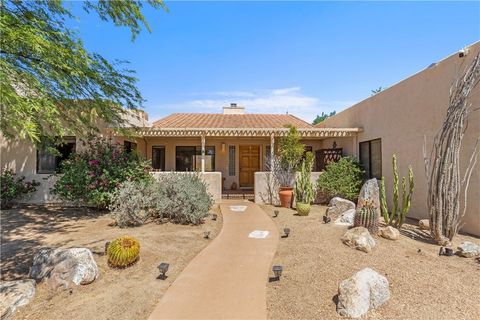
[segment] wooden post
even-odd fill
[[[201,138],[201,172],[204,173],[205,171],[205,135],[202,135]]]
[[[274,160],[275,150],[274,152],[275,144],[275,140],[274,135],[272,132],[270,139],[271,139],[270,144],[270,163],[271,171],[275,170],[274,169]]]

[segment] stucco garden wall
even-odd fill
[[[399,175],[407,176],[407,165],[412,164],[415,177],[415,190],[412,201],[412,205],[409,216],[418,219],[427,218],[427,189],[422,148],[426,137],[427,152],[430,152],[434,136],[438,131],[444,119],[448,105],[450,87],[455,77],[470,63],[472,59],[480,50],[480,42],[470,47],[470,52],[464,59],[455,54],[441,61],[435,66],[428,68],[369,98],[324,121],[320,126],[332,128],[345,127],[363,127],[364,131],[358,134],[358,142],[381,138],[382,158],[382,172],[386,179],[388,200],[391,204],[391,184],[392,180],[391,157],[395,153],[398,159]],[[480,164],[477,165],[471,179],[468,195],[469,200],[466,215],[464,220],[465,224],[462,230],[480,236]],[[461,163],[466,164],[480,131],[480,110],[471,114],[469,125],[464,137],[461,155]],[[480,87],[476,87],[469,100],[474,107],[480,107]]]

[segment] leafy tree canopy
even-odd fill
[[[65,21],[75,18],[63,0],[34,1],[2,0],[0,16],[0,103],[1,109],[0,132],[9,139],[17,135],[23,138],[27,138],[36,144],[41,143],[44,137],[51,138],[68,134],[84,136],[97,130],[96,122],[102,121],[109,125],[120,126],[124,122],[126,110],[142,108],[143,99],[136,85],[137,80],[134,76],[134,72],[126,67],[126,62],[118,61],[109,62],[99,54],[87,51],[77,33],[68,28]],[[128,27],[131,31],[133,41],[144,27],[150,32],[150,28],[142,12],[143,5],[147,4],[154,8],[166,8],[161,0],[136,1],[127,0],[123,1],[82,1],[82,8],[88,12],[96,12],[103,21],[112,21],[115,25]]]
[[[375,94],[379,93],[384,90],[384,88],[380,86],[381,87],[379,87],[375,89],[371,90],[371,96],[375,95]]]
[[[321,115],[317,115],[317,117],[313,120],[312,124],[315,125],[322,122],[323,121],[329,117],[330,117],[336,114],[336,111],[333,111],[329,113],[324,113],[323,111]]]

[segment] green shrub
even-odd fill
[[[109,206],[113,216],[120,227],[132,226],[142,224],[150,218],[154,220],[159,220],[166,219],[174,223],[191,224],[198,224],[202,223],[204,218],[208,216],[210,208],[213,204],[213,198],[208,194],[206,185],[199,175],[191,173],[169,173],[160,175],[159,180],[150,182],[138,181],[129,181],[122,184],[117,192],[115,192],[112,204]]]
[[[363,179],[363,172],[358,162],[354,159],[350,157],[343,157],[337,162],[333,162],[327,165],[325,172],[321,173],[317,181],[317,188],[326,194],[330,198],[337,196],[347,199],[352,200],[352,201],[357,199]]]
[[[28,194],[32,193],[36,191],[36,187],[40,185],[40,183],[34,180],[30,181],[25,181],[25,176],[17,177],[12,169],[3,169],[1,172],[0,179],[1,191],[0,195],[1,203],[1,208],[4,209],[11,207],[12,201],[16,200]]]
[[[300,171],[295,184],[295,195],[297,203],[304,203],[309,204],[313,201],[315,197],[313,184],[311,181],[311,174],[313,166],[314,161],[314,157],[311,152],[307,152],[305,158],[300,167]]]
[[[60,199],[72,202],[96,206],[102,208],[107,207],[110,203],[112,194],[120,184],[128,180],[141,180],[152,179],[148,173],[149,167],[146,161],[141,160],[137,153],[133,152],[127,152],[122,145],[103,139],[98,138],[88,142],[85,150],[72,155],[70,159],[63,161],[61,165],[60,170],[56,175],[58,179],[52,190]]]

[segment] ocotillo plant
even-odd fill
[[[412,167],[409,165],[408,174],[408,192],[407,189],[407,178],[402,176],[402,195],[401,208],[399,208],[399,188],[398,184],[399,180],[396,156],[395,153],[392,157],[393,181],[393,206],[391,212],[389,212],[386,199],[385,184],[385,179],[383,176],[380,185],[381,198],[380,201],[382,214],[386,223],[400,229],[410,208],[412,195],[414,190],[414,180]]]

